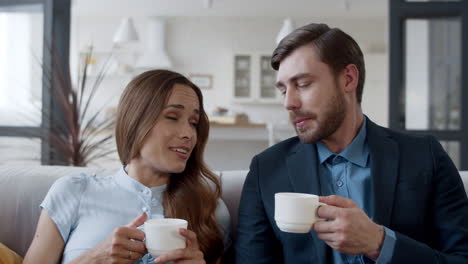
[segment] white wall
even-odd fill
[[[265,18],[207,17],[203,18],[191,17],[174,17],[167,19],[167,35],[166,46],[174,64],[174,70],[179,71],[185,74],[196,73],[209,74],[213,76],[213,88],[204,90],[206,108],[210,110],[217,106],[226,106],[235,111],[244,111],[248,113],[252,121],[262,123],[266,121],[281,122],[287,116],[284,112],[281,105],[241,105],[232,103],[232,85],[233,73],[231,64],[234,51],[265,51],[271,53],[275,47],[274,39],[283,20],[274,18]],[[363,107],[365,112],[382,125],[388,125],[388,104],[386,39],[387,25],[384,19],[372,22],[364,21],[322,21],[341,28],[355,38],[365,52],[367,67],[367,77]],[[120,18],[114,17],[79,17],[74,19],[72,34],[72,55],[76,56],[80,49],[92,43],[96,51],[110,51],[112,47],[112,35],[118,25]],[[109,77],[102,87],[108,94],[120,94],[130,77],[119,78]],[[136,17],[135,22],[141,42],[126,49],[142,53],[145,41],[145,19]],[[312,20],[302,18],[296,20],[296,25],[303,25]],[[272,116],[279,117],[273,120]]]
[[[174,70],[186,74],[194,73],[203,74],[209,74],[213,76],[213,88],[204,90],[205,105],[209,113],[216,106],[227,107],[235,112],[246,112],[252,122],[287,124],[287,114],[281,104],[255,105],[251,104],[237,104],[232,102],[233,76],[232,64],[234,51],[264,51],[271,53],[275,47],[274,39],[282,23],[282,18],[253,17],[171,17],[167,19],[167,33],[166,48],[174,63]],[[362,106],[365,113],[376,122],[384,126],[388,126],[388,88],[387,23],[386,18],[370,20],[326,20],[314,21],[314,19],[293,17],[297,26],[303,25],[310,22],[322,22],[327,23],[331,26],[340,28],[354,37],[364,51],[367,67],[367,77]],[[112,47],[112,36],[118,25],[121,17],[73,17],[72,24],[72,61],[76,62],[78,52],[88,45],[93,44],[96,51],[110,51]],[[111,105],[116,105],[118,97],[131,76],[111,76],[102,85],[101,90],[102,100],[111,98]],[[239,164],[234,164],[240,168],[247,168],[252,155],[264,149],[267,145],[264,141],[253,144],[248,144],[233,146],[229,148],[233,155],[250,157]],[[222,151],[226,151],[226,147],[220,145],[216,146],[208,145],[207,159],[215,169],[222,169],[229,165],[216,154]],[[127,51],[132,50],[141,53],[145,44],[146,17],[133,17],[140,36],[140,42],[126,47]]]

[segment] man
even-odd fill
[[[332,29],[323,24],[311,24],[298,29],[283,39],[274,52],[271,62],[273,68],[278,71],[277,87],[284,97],[284,103],[298,136],[284,141],[254,157],[243,188],[239,211],[238,236],[236,244],[236,264],[265,263],[468,263],[468,200],[458,172],[449,157],[435,138],[431,136],[416,136],[380,127],[363,115],[361,105],[365,74],[363,55],[358,45],[350,36],[338,29]],[[285,233],[279,230],[274,219],[274,194],[278,192],[293,192],[319,194],[321,202],[328,204],[318,208],[317,215],[328,220],[315,223],[308,234]]]

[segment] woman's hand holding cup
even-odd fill
[[[184,228],[179,228],[179,234],[185,238],[187,246],[184,248],[176,249],[163,254],[156,258],[155,263],[160,264],[165,263],[171,261],[175,264],[205,264],[204,256],[202,251],[200,250],[196,234],[192,231]]]
[[[88,252],[84,258],[79,258],[78,262],[73,263],[116,263],[129,264],[133,263],[147,253],[147,251],[144,242],[145,235],[143,231],[137,229],[137,227],[141,225],[146,221],[147,217],[146,212],[131,221],[128,225],[116,228],[109,236],[96,247]]]

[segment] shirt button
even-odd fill
[[[338,187],[342,187],[343,186],[343,182],[340,180],[338,180],[337,183]]]

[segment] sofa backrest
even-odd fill
[[[235,235],[235,229],[237,225],[238,209],[239,206],[240,196],[245,179],[248,173],[248,170],[233,170],[229,171],[224,171],[220,172],[220,177],[222,189],[222,199],[226,204],[228,208],[229,212],[231,216],[232,234]]]
[[[87,168],[58,166],[22,166],[0,165],[0,242],[4,244],[22,256],[24,256],[32,240],[36,227],[40,211],[39,206],[53,182],[59,177],[82,172],[102,176],[112,175],[116,173],[118,169]],[[236,227],[237,211],[241,190],[247,171],[231,171],[219,172],[221,184],[223,189],[222,198],[227,206],[232,218],[232,228]]]
[[[97,176],[113,175],[118,169],[87,168],[55,166],[22,166],[0,165],[0,242],[4,244],[19,254],[24,256],[30,244],[34,234],[40,211],[39,206],[53,182],[58,178],[62,176],[83,172],[91,174],[96,173]],[[237,226],[238,209],[240,196],[244,181],[248,171],[244,170],[218,172],[223,190],[222,198],[226,204],[231,215],[233,229]],[[468,171],[462,171],[460,174],[464,183],[465,190],[468,192]]]

